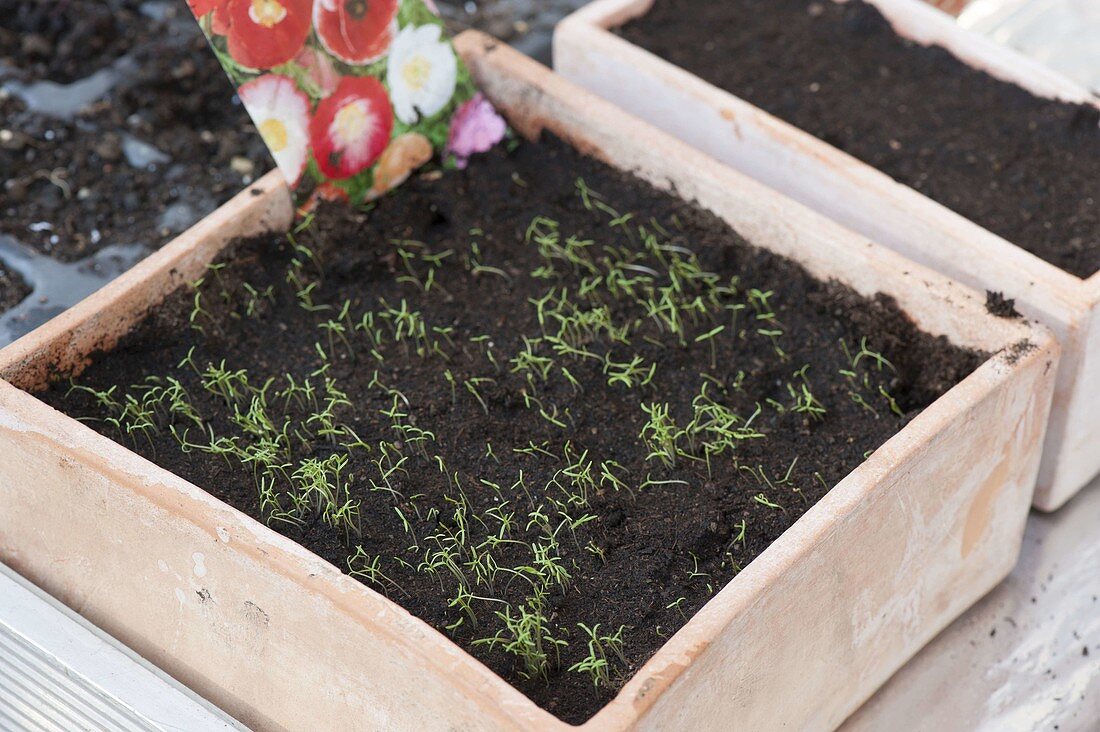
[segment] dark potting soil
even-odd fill
[[[1003,293],[992,291],[986,291],[986,308],[989,313],[998,317],[1013,319],[1021,318],[1023,316],[1015,309],[1015,299],[1005,297]]]
[[[95,2],[80,0],[55,0],[51,2],[36,0],[0,0],[0,41],[4,63],[12,65],[32,79],[48,79],[61,83],[76,81],[127,53],[133,40],[133,32],[150,21],[141,13],[141,6],[146,3],[135,0],[99,0]]]
[[[345,568],[444,633],[548,710],[571,723],[586,720],[701,606],[870,453],[985,358],[918,331],[889,297],[863,298],[841,284],[813,280],[799,265],[751,246],[715,216],[548,140],[514,144],[474,160],[467,171],[421,174],[367,213],[326,207],[299,233],[238,242],[197,286],[175,293],[110,354],[99,354],[73,390],[59,381],[44,399]],[[591,650],[580,622],[593,629],[605,651],[590,658],[594,671],[575,670]]]
[[[623,37],[843,150],[1049,262],[1084,279],[1100,269],[1100,202],[1095,183],[1100,177],[1100,109],[1037,98],[1025,90],[970,68],[941,47],[925,47],[899,37],[877,9],[860,0],[839,4],[825,0],[659,0],[648,14],[619,30]]]
[[[56,0],[0,0],[0,229],[41,252],[66,262],[80,259],[111,244],[157,247],[219,205],[274,165],[183,0],[140,2],[133,0]],[[103,91],[75,109],[45,112],[29,103],[18,91],[39,82],[78,83],[98,73],[109,80]],[[47,92],[53,100],[75,98],[71,87]]]
[[[19,274],[0,263],[0,314],[16,306],[31,293],[31,288]]]

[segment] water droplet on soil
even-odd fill
[[[171,158],[156,147],[130,135],[124,135],[122,142],[122,151],[129,165],[135,168],[144,169],[169,162]]]
[[[4,83],[2,89],[18,97],[26,104],[30,111],[65,120],[72,119],[84,108],[103,98],[137,71],[137,65],[130,57],[123,56],[107,67],[99,70],[80,80],[67,84],[44,80],[27,83],[11,80]],[[4,69],[0,69],[1,77]]]

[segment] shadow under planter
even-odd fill
[[[555,65],[563,76],[696,147],[716,159],[825,214],[854,231],[971,286],[1004,294],[1025,314],[1048,323],[1061,341],[1064,351],[1034,506],[1054,511],[1100,471],[1100,421],[1095,419],[1100,383],[1100,273],[1071,273],[1016,245],[829,144],[619,36],[615,31],[653,12],[654,0],[598,0],[564,20],[555,33]],[[1097,102],[1084,89],[1035,62],[958,26],[951,17],[919,0],[867,0],[904,40],[895,45],[941,46],[955,56],[968,74],[970,67],[990,74],[989,85],[1020,86],[1012,92],[1082,105],[1079,117],[1086,125]],[[942,114],[923,96],[907,101],[906,121],[944,132]],[[881,66],[898,89],[917,89],[939,77],[908,76],[896,53],[885,54]],[[863,28],[853,20],[851,27],[818,32],[825,54],[834,53],[852,68],[865,68],[829,47],[830,32],[859,38]],[[1084,247],[1086,255],[1099,246],[1094,232],[1082,237],[1068,235],[1053,244],[1068,251]],[[871,112],[835,122],[845,128],[822,136],[829,140],[876,121]],[[788,108],[814,89],[792,83],[786,102]],[[1027,193],[1044,209],[1052,193],[1044,189]],[[901,161],[916,154],[899,148],[885,152]],[[754,29],[752,17],[744,19],[738,28]],[[1035,202],[1008,200],[1006,205],[1030,206]],[[979,178],[967,184],[974,192],[983,187]],[[817,8],[834,16],[832,2]],[[831,107],[821,114],[830,119],[838,117]],[[877,108],[878,99],[866,99],[867,108]],[[1056,222],[1051,239],[1063,230]],[[813,9],[796,3],[804,15]],[[955,161],[967,157],[961,149]]]
[[[796,262],[817,280],[837,282],[868,298],[886,294],[924,332],[991,356],[867,457],[686,622],[582,728],[594,730],[724,728],[731,718],[750,728],[823,728],[837,725],[936,633],[1002,579],[1016,561],[1040,455],[1060,348],[1044,327],[988,314],[983,296],[859,237],[621,112],[481,34],[466,33],[456,42],[480,87],[525,138],[553,134],[575,149],[715,213],[755,246]],[[80,374],[94,354],[107,354],[172,292],[199,278],[235,238],[290,227],[292,211],[287,190],[272,173],[122,277],[0,354],[0,558],[246,724],[263,729],[570,729],[427,624],[290,540],[33,397],[56,379]]]

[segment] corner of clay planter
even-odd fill
[[[857,236],[580,90],[520,54],[479,34],[464,34],[456,42],[480,86],[516,127],[532,138],[547,129],[579,149],[714,211],[755,244],[797,261],[816,277],[837,279],[864,294],[887,293],[925,331],[994,355],[870,456],[724,588],[659,650],[583,730],[724,729],[733,718],[747,729],[834,728],[937,632],[1002,579],[1016,561],[1039,461],[1059,352],[1054,336],[1042,326],[991,317],[978,293]],[[196,276],[236,236],[290,225],[289,201],[282,183],[265,177],[260,194],[238,197],[161,252],[73,310],[0,353],[0,543],[0,558],[243,722],[261,729],[570,730],[426,624],[290,540],[34,398],[48,378],[79,370],[93,351],[108,349],[173,289]]]
[[[1094,417],[1100,405],[1100,272],[1084,281],[1044,261],[809,134],[613,34],[610,30],[650,11],[655,0],[596,0],[561,22],[554,35],[555,69],[564,77],[724,163],[826,215],[854,231],[979,290],[996,290],[1016,299],[1020,311],[1047,324],[1061,341],[1064,351],[1034,504],[1041,510],[1056,510],[1100,472],[1100,421]],[[1098,104],[1086,90],[1034,61],[958,26],[949,16],[920,0],[867,0],[881,10],[899,33],[920,43],[942,45],[968,64],[1041,95],[1081,103]]]
[[[958,16],[973,0],[927,0],[928,3],[947,13]]]

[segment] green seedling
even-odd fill
[[[609,685],[610,679],[610,665],[608,657],[609,653],[625,665],[626,661],[623,651],[623,642],[622,635],[626,627],[621,625],[614,635],[599,635],[600,623],[590,627],[582,623],[578,623],[578,627],[587,637],[588,655],[581,661],[569,667],[568,671],[588,674],[596,688]]]
[[[354,554],[348,557],[347,562],[349,574],[359,577],[381,589],[395,589],[408,596],[407,592],[396,582],[383,572],[381,566],[381,557],[369,555],[361,545],[356,545]]]
[[[491,648],[497,647],[520,660],[522,665],[518,672],[527,679],[540,678],[546,680],[551,664],[560,664],[560,649],[568,645],[567,641],[555,638],[552,634],[544,609],[544,596],[536,594],[517,607],[508,606],[503,612],[498,610],[495,614],[504,626],[494,636],[473,641],[474,646],[485,645]]]

